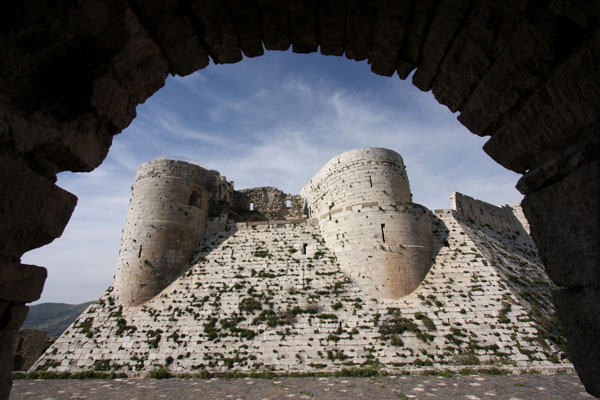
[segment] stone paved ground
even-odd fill
[[[14,382],[10,400],[31,399],[117,399],[121,400],[164,399],[321,399],[325,400],[336,399],[525,399],[593,399],[585,391],[577,376],[572,373],[554,375],[469,376],[456,376],[451,378],[424,376],[403,376],[368,378],[291,378],[269,379],[187,379],[148,380],[144,379],[88,380],[19,380]]]

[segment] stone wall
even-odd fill
[[[125,306],[135,306],[143,303],[152,298],[173,281],[186,265],[204,233],[210,198],[215,198],[215,193],[221,182],[219,172],[207,170],[199,166],[180,161],[162,159],[150,161],[140,166],[133,186],[129,209],[122,237],[114,282],[115,296],[118,302]]]
[[[517,371],[535,369],[542,371],[570,368],[562,353],[563,343],[556,334],[550,295],[551,283],[545,273],[534,248],[519,237],[462,221],[449,209],[435,217],[433,242],[436,250],[434,262],[426,278],[415,291],[399,300],[382,300],[372,296],[342,271],[340,262],[326,245],[317,221],[229,223],[220,230],[208,231],[192,266],[158,296],[139,307],[119,308],[110,289],[69,327],[33,368],[73,372],[102,368],[139,376],[161,366],[175,373],[188,373],[267,370],[284,373],[295,372],[337,371],[343,368],[376,366],[392,373],[420,372],[426,369],[499,368]]]
[[[228,212],[231,205],[232,205],[234,196],[234,186],[233,182],[228,182],[225,176],[220,176],[217,182],[215,189],[209,192],[209,208],[208,213],[209,217],[217,217],[222,214]]]
[[[309,214],[318,220],[327,245],[337,256],[343,269],[352,279],[356,279],[364,290],[371,295],[382,298],[397,298],[408,294],[418,286],[431,266],[432,247],[431,230],[431,214],[425,207],[412,203],[409,185],[402,158],[395,151],[379,148],[366,148],[346,152],[330,160],[299,193],[306,200]]]
[[[49,339],[46,332],[33,329],[23,329],[18,332],[17,340],[15,345],[14,354],[14,363],[13,370],[18,371],[25,371],[29,369],[53,342],[53,339]]]
[[[494,229],[505,232],[517,233],[524,229],[528,232],[529,226],[519,206],[504,206],[500,207],[456,192],[451,196],[452,202],[452,207],[459,215],[468,220],[481,225],[487,225]]]
[[[255,187],[234,192],[234,202],[231,210],[236,214],[230,217],[240,221],[265,220],[294,220],[304,218],[303,211],[303,201],[300,196],[288,194],[274,187]]]
[[[530,228],[529,223],[526,217],[520,204],[507,205],[509,206],[514,216],[518,221],[521,226],[521,228],[526,231],[529,236],[530,234]],[[518,225],[517,228],[519,228]]]

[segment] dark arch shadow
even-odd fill
[[[174,2],[164,8],[141,2],[100,4],[94,9],[82,9],[87,3],[69,3],[62,8],[41,4],[19,3],[3,6],[2,44],[10,43],[2,89],[3,125],[7,125],[1,162],[6,174],[3,196],[9,204],[3,212],[8,228],[2,251],[5,268],[32,281],[31,292],[3,294],[2,298],[21,318],[23,304],[38,299],[46,273],[17,262],[24,251],[47,244],[60,235],[77,201],[52,183],[59,171],[88,171],[96,167],[106,155],[112,136],[124,128],[135,116],[135,107],[162,86],[167,73],[184,75],[208,65],[209,56],[217,63],[236,62],[245,56],[260,56],[264,49],[287,49],[291,44],[294,51],[341,55],[358,60],[368,58],[374,72],[387,76],[396,72],[402,77],[416,67],[415,82],[422,90],[432,89],[438,100],[461,113],[460,120],[472,131],[493,136],[484,149],[505,167],[527,174],[518,186],[527,195],[523,206],[532,226],[532,232],[550,276],[562,288],[555,297],[560,318],[574,328],[567,331],[577,369],[591,392],[599,394],[600,347],[589,338],[597,338],[600,328],[596,315],[600,296],[597,270],[599,255],[598,173],[597,138],[598,94],[597,66],[599,13],[595,2],[553,3],[549,6],[519,2],[511,6],[490,0],[472,3],[426,2],[400,7],[385,2],[279,3],[262,1],[243,6],[221,3]],[[51,33],[44,26],[57,27]]]

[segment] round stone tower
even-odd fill
[[[220,179],[218,172],[207,170],[197,165],[180,161],[160,159],[142,164],[138,169],[135,182],[133,186],[128,213],[122,236],[121,246],[113,285],[115,296],[119,304],[127,307],[140,305],[157,295],[182,272],[204,234],[209,206],[209,198],[217,190]]]
[[[392,150],[380,148],[365,148],[346,152],[329,161],[300,192],[310,216],[318,219],[327,246],[334,251],[343,271],[358,282],[367,293],[380,298],[399,298],[412,292],[422,281],[430,268],[433,249],[431,212],[423,206],[411,202],[412,198],[404,164],[400,155]]]

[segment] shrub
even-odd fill
[[[85,321],[80,323],[77,327],[80,331],[80,333],[82,333],[86,335],[86,337],[91,338],[93,335],[93,331],[92,333],[91,328],[94,320],[93,316],[85,319]]]
[[[167,368],[161,367],[160,367],[149,372],[147,377],[150,379],[165,379],[172,378],[173,376]]]
[[[13,372],[12,377],[14,380],[21,379],[110,379],[125,378],[128,376],[124,373],[117,373],[113,372],[109,373],[92,371],[86,371],[73,373],[63,372],[58,373],[46,371],[35,371],[31,372]]]
[[[381,324],[379,331],[384,337],[395,334],[402,334],[407,331],[415,333],[419,333],[420,331],[416,324],[410,320],[406,318],[401,317],[397,317]]]
[[[467,352],[464,352],[460,354],[455,356],[454,359],[455,362],[460,365],[480,365],[481,363],[479,359],[475,353],[471,351]]]
[[[245,312],[243,311],[250,313],[256,310],[260,310],[263,308],[262,307],[261,303],[257,300],[253,298],[245,298],[240,302],[238,307],[240,312]]]
[[[110,369],[110,360],[96,360],[94,363],[94,371],[109,371]]]
[[[436,331],[437,329],[435,325],[431,319],[426,315],[420,312],[416,312],[418,313],[415,313],[415,318],[421,321],[426,328],[430,331]]]
[[[253,319],[252,324],[256,325],[262,322],[266,322],[267,326],[271,327],[275,327],[281,325],[290,325],[294,323],[296,315],[301,312],[296,312],[296,310],[303,311],[297,307],[291,310],[281,311],[276,313],[271,309],[261,311],[259,315]]]
[[[502,304],[502,308],[499,312],[498,315],[498,319],[499,323],[501,323],[505,324],[510,322],[510,320],[507,316],[507,313],[511,311],[511,306],[509,302],[503,301]]]
[[[121,317],[122,318],[118,318],[117,323],[117,329],[115,333],[118,336],[122,336],[123,332],[128,331],[132,333],[136,331],[137,327],[136,326],[128,325],[125,319]]]
[[[437,376],[448,377],[452,377],[456,374],[454,372],[448,369],[443,369],[445,370],[427,370],[422,372],[421,375],[428,376]]]
[[[336,320],[338,319],[336,315],[335,314],[321,313],[322,314],[318,314],[316,317],[323,320]]]
[[[149,338],[147,342],[148,343],[150,348],[157,348],[159,343],[160,343],[162,336],[161,337],[162,330],[160,329],[156,329],[158,330],[149,330],[147,333],[147,337]]]
[[[482,375],[509,375],[511,372],[508,370],[491,367],[493,368],[482,369],[478,370],[478,373]]]
[[[258,249],[252,254],[256,257],[262,258],[271,257],[270,253],[265,249]]]

